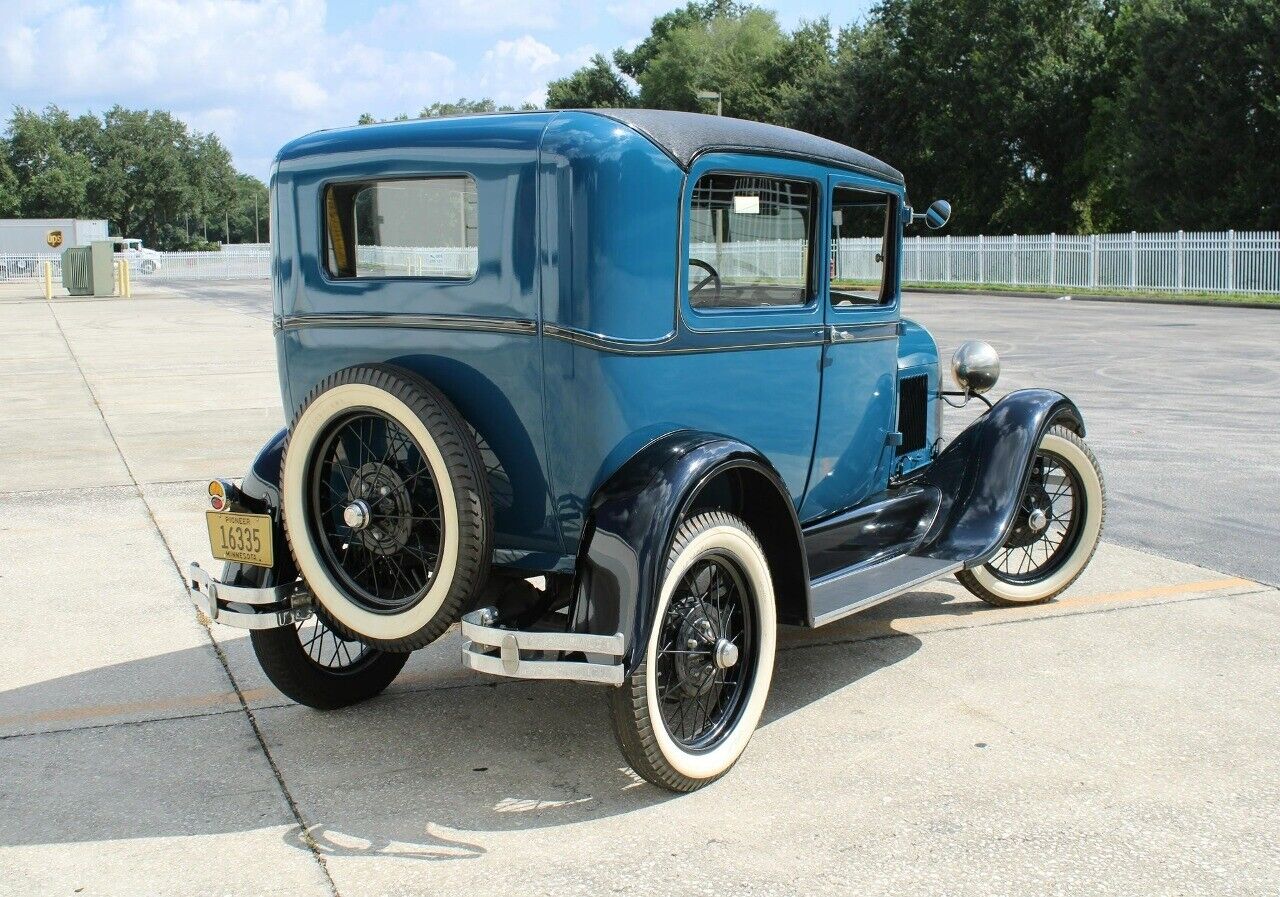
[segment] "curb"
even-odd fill
[[[1202,306],[1222,308],[1240,308],[1262,310],[1280,311],[1280,303],[1253,303],[1234,300],[1218,300],[1199,298],[1173,299],[1153,296],[1101,295],[1071,295],[1070,301],[1145,304],[1172,306]],[[910,292],[935,294],[964,295],[1040,299],[1058,301],[1059,296],[1052,293],[1040,292],[994,290],[957,290],[938,287],[913,287],[903,285],[901,292]]]

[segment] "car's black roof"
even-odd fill
[[[623,123],[645,135],[683,168],[687,169],[697,155],[713,151],[762,152],[818,161],[850,168],[903,184],[903,175],[891,166],[870,155],[840,143],[788,128],[759,122],[688,112],[646,109],[585,109],[580,111],[603,115]]]

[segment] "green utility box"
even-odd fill
[[[71,296],[112,296],[115,292],[115,277],[113,243],[109,241],[93,241],[90,246],[70,248],[63,252],[61,262],[62,284]]]

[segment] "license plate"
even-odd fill
[[[273,567],[272,519],[269,515],[206,511],[206,517],[212,555],[217,559],[266,567]]]

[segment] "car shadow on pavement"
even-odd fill
[[[497,680],[471,675],[441,682],[413,675],[378,699],[327,714],[293,704],[271,691],[253,705],[253,719],[305,828],[294,824],[282,835],[286,844],[334,856],[388,856],[435,861],[478,857],[486,851],[484,833],[549,828],[632,812],[678,798],[642,781],[626,766],[614,742],[604,690],[574,683]],[[0,844],[64,843],[85,840],[193,836],[262,829],[263,801],[278,808],[271,815],[284,821],[268,769],[236,703],[181,717],[103,726],[95,722],[62,740],[36,735],[0,741],[0,756],[24,742],[35,743],[12,769],[11,785],[0,796]],[[971,611],[943,593],[922,592],[903,599],[881,620],[841,623],[816,631],[784,629],[761,738],[789,717],[915,654],[922,642],[893,628],[894,618]],[[184,671],[208,666],[208,648],[194,648],[93,670],[0,693],[0,720],[13,720],[23,709],[67,707],[131,683],[144,704],[147,683],[172,681]],[[247,639],[225,645],[234,670],[249,661]],[[109,740],[87,767],[80,737]],[[50,814],[43,810],[54,799],[74,801],[74,812]],[[245,805],[242,788],[257,788],[258,804]],[[457,646],[449,643],[431,663],[437,668]],[[56,774],[56,793],[38,780]],[[253,773],[242,782],[234,777],[240,767]],[[135,812],[119,812],[122,795]]]

